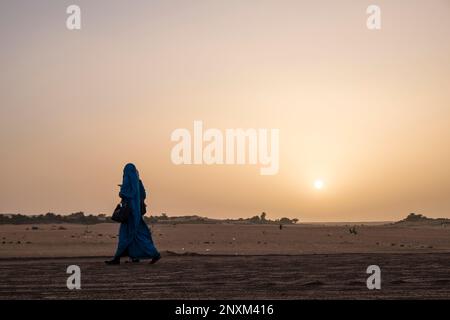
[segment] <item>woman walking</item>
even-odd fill
[[[129,163],[124,167],[123,174],[123,180],[119,195],[123,202],[131,208],[131,213],[126,222],[120,224],[119,237],[119,241],[116,253],[111,261],[105,261],[106,264],[112,265],[116,265],[120,264],[120,257],[129,256],[133,262],[139,262],[140,259],[152,259],[150,263],[156,263],[161,257],[153,242],[150,231],[147,225],[144,221],[141,212],[146,194],[142,181],[139,178],[139,174],[134,164]]]

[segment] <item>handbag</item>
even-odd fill
[[[131,214],[131,209],[129,205],[125,202],[123,202],[118,204],[113,213],[111,219],[114,221],[121,223],[126,223],[128,219]]]

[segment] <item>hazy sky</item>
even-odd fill
[[[42,1],[0,0],[0,212],[43,213],[50,211],[63,214],[81,210],[90,213],[110,213],[118,200],[117,194],[124,163],[135,162],[150,195],[149,208],[154,215],[165,211],[170,215],[193,214],[214,217],[245,217],[267,212],[269,218],[286,216],[304,221],[351,221],[400,219],[412,211],[434,217],[450,217],[450,0],[333,1],[267,0]],[[280,171],[276,176],[260,176],[258,166],[175,166],[171,161],[171,132],[177,128],[192,128],[194,120],[203,120],[205,128],[280,128]],[[76,3],[82,9],[82,31],[66,30],[66,6]],[[366,29],[366,9],[371,3],[381,6],[382,28],[378,32]],[[312,185],[320,177],[326,185],[321,191]]]

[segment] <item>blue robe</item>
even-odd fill
[[[127,164],[124,169],[123,180],[119,195],[123,201],[126,201],[131,208],[132,213],[129,217],[126,223],[121,223],[119,233],[119,241],[117,250],[114,258],[119,258],[124,256],[128,256],[133,259],[147,259],[156,258],[160,255],[153,242],[150,231],[141,214],[140,205],[141,207],[141,197],[145,200],[146,193],[143,185],[139,178],[136,168],[133,164]]]

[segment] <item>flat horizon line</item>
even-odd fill
[[[349,220],[337,221],[328,221],[330,220],[322,221],[305,221],[298,219],[299,220],[297,224],[346,224],[350,223],[355,224],[380,224],[398,222],[395,220],[357,220],[353,221]],[[37,217],[41,215],[45,215],[49,213],[66,217],[76,213],[82,212],[85,216],[91,215],[95,217],[99,217],[103,215],[108,218],[111,215],[101,214],[96,214],[88,213],[81,211],[76,212],[63,214],[59,214],[51,212],[43,213],[5,213],[0,213],[0,215],[8,216],[15,215],[22,215],[32,217]],[[176,218],[191,217],[195,216],[201,218],[212,220],[224,221],[229,220],[239,221],[239,219],[244,219],[242,220],[250,219],[255,216],[233,218],[231,217],[224,218],[222,217],[212,218],[214,217],[203,216],[196,214],[174,215],[169,215],[165,214],[170,218]],[[289,217],[281,217],[273,220],[268,218],[267,221],[276,222],[277,219],[287,218]],[[158,217],[162,216],[163,212],[159,215],[145,215],[149,217],[153,216]],[[288,218],[292,220],[297,218],[295,218]]]

